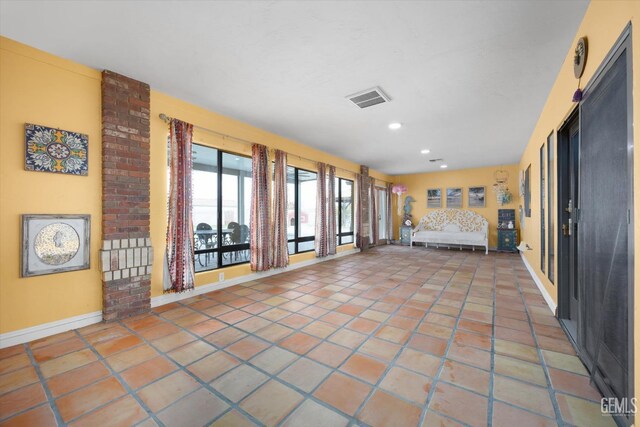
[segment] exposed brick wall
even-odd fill
[[[102,151],[103,249],[101,254],[103,277],[103,320],[108,321],[129,317],[150,310],[150,258],[143,260],[137,259],[128,264],[124,242],[145,243],[136,247],[150,253],[150,160],[150,90],[149,85],[106,70],[102,73]]]

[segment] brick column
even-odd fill
[[[150,164],[150,92],[149,85],[106,70],[102,74],[102,187],[103,213],[102,217],[103,237],[101,254],[103,293],[103,320],[107,322],[140,314],[150,309],[150,277],[153,254],[150,237],[150,180],[149,176]]]
[[[357,237],[360,239],[360,243],[359,247],[362,252],[367,251],[369,247],[370,237],[370,211],[369,207],[370,191],[369,184],[370,186],[369,167],[362,165],[360,167],[360,173],[362,176],[362,184],[359,188],[359,193],[360,201],[359,206],[360,210],[361,226],[360,235]]]

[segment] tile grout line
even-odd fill
[[[57,423],[60,426],[66,425],[65,424],[60,414],[57,406],[45,378],[41,371],[39,364],[36,360],[28,343],[19,344],[23,346],[32,366],[36,372],[41,385],[45,393],[46,402],[41,402],[40,404],[32,406],[12,415],[3,421],[1,422],[3,423],[19,415],[44,405],[48,404],[51,408]],[[27,387],[34,384],[30,384],[21,388]]]
[[[347,330],[356,333],[361,333],[350,329],[346,326],[360,316],[353,316],[349,315],[352,319],[346,322],[342,326],[338,326],[335,331],[323,338],[318,338],[317,336],[310,334],[316,338],[320,339],[320,342],[315,345],[305,353],[303,355],[293,352],[292,353],[299,356],[295,361],[290,363],[287,367],[277,372],[281,373],[303,358],[326,367],[330,370],[330,374],[327,374],[324,379],[317,384],[310,392],[306,392],[293,384],[287,382],[278,377],[278,375],[273,375],[274,379],[297,391],[300,390],[305,398],[295,406],[279,424],[285,423],[300,406],[308,399],[309,399],[329,409],[333,412],[340,414],[347,418],[351,424],[358,421],[355,415],[350,415],[343,412],[339,409],[330,405],[313,395],[330,375],[334,373],[338,373],[347,377],[351,378],[368,386],[368,382],[364,381],[360,378],[354,376],[348,372],[340,371],[339,368],[345,364],[349,358],[345,358],[340,364],[335,367],[333,367],[305,356],[323,343],[327,343],[339,346],[348,350],[352,353],[354,353],[368,340],[366,339],[357,346],[353,348],[348,347],[327,340],[332,336],[342,330]],[[395,313],[402,308],[405,303],[397,305],[399,306],[391,313],[384,312],[389,317],[381,322],[376,322],[380,324],[366,337],[369,338],[374,337],[375,332],[385,326],[392,313]],[[316,321],[322,321],[318,318],[315,319],[303,326],[297,329],[291,328],[295,331],[303,333],[303,330],[307,325]],[[354,282],[353,282],[348,286],[340,286],[344,289],[350,288],[363,280],[372,276],[371,275]],[[387,294],[405,282],[408,279],[404,279],[404,281],[400,281],[392,288],[388,288],[386,294]],[[365,290],[355,295],[351,295],[350,299],[341,303],[340,305],[344,305],[364,292]],[[270,375],[268,372],[264,371],[259,367],[251,363],[248,359],[245,363],[255,367],[262,372],[265,372]],[[335,281],[331,284],[325,284],[320,288],[314,290],[313,293],[329,285],[333,285],[338,281]],[[367,306],[362,306],[366,309],[373,309],[372,306],[377,302],[373,302]],[[336,311],[339,306],[322,315],[322,316]],[[280,320],[287,318],[294,314],[300,314],[297,312],[291,312],[293,313],[282,318]],[[256,357],[263,352],[267,351],[269,349],[265,349],[252,357],[252,359]],[[242,399],[244,400],[256,392],[257,389]],[[254,336],[262,340],[262,338],[246,331],[250,336]],[[278,343],[274,342],[274,346],[281,348]],[[398,396],[394,394],[394,396],[406,401],[403,397]],[[326,300],[331,298],[329,297],[318,297]],[[326,323],[336,326],[335,324],[324,321]],[[392,280],[390,275],[386,280]],[[313,295],[309,292],[304,295]],[[301,296],[290,301],[294,301],[302,296]],[[285,337],[279,341],[282,341],[288,337]],[[414,296],[417,290],[412,293]],[[310,306],[316,304],[308,304]],[[287,349],[283,349],[287,351],[291,351]],[[294,335],[293,333],[288,336]],[[388,340],[382,340],[386,342]],[[241,323],[241,321],[236,323]],[[299,311],[304,309],[300,309]]]
[[[408,345],[411,336],[415,330],[423,320],[430,311],[431,307],[425,311],[425,314],[417,320],[417,323],[413,330],[406,332],[410,332],[410,335],[405,343],[406,344],[401,345],[397,353],[391,361],[385,361],[378,359],[374,356],[369,355],[365,353],[364,355],[368,357],[372,357],[380,361],[385,363],[387,367],[375,384],[372,385],[366,381],[364,381],[360,378],[354,376],[347,372],[339,370],[342,366],[346,364],[350,357],[345,358],[339,365],[334,368],[332,368],[334,373],[338,373],[363,383],[369,386],[371,385],[372,390],[368,394],[352,416],[348,416],[351,420],[351,425],[357,422],[365,424],[360,420],[358,420],[357,416],[368,402],[376,390],[380,389],[380,384],[386,376],[390,369],[392,364],[398,359],[404,350]],[[385,326],[394,326],[386,324],[390,318],[402,308],[404,307],[406,303],[410,298],[409,297],[393,311],[389,313],[384,312],[389,316],[383,322],[379,322],[379,325],[375,329],[370,332],[365,340],[357,346],[351,349],[351,356],[355,353],[366,343],[368,339],[375,338],[394,344],[398,345],[399,344],[382,338],[377,338],[374,334]],[[392,392],[385,390],[385,392],[389,393],[398,398],[413,405],[416,402],[411,402],[407,400],[407,399]],[[386,293],[386,295],[406,282],[408,278],[398,283],[394,287],[389,289]],[[339,331],[345,328],[347,324],[351,322],[350,320],[341,327],[335,331],[329,336],[327,338],[333,335]],[[413,297],[423,285],[418,285],[418,289],[411,294]],[[325,382],[323,381],[314,388],[314,391],[318,389]],[[346,414],[341,411],[337,408],[333,408],[338,410],[341,414]],[[284,419],[283,422],[284,423],[290,415]],[[329,341],[330,343],[335,344],[334,342]],[[371,307],[373,304],[367,307]],[[434,276],[432,274],[430,277]],[[355,321],[355,315],[354,318]]]
[[[377,338],[375,335],[383,326],[391,326],[398,327],[388,323],[393,317],[398,315],[398,311],[405,307],[409,307],[418,308],[407,304],[420,290],[425,283],[421,285],[411,282],[407,283],[411,278],[411,277],[420,272],[421,268],[402,278],[391,288],[383,287],[385,291],[384,296],[394,296],[392,293],[402,286],[417,287],[408,297],[401,296],[397,298],[403,298],[403,303],[397,305],[399,306],[393,311],[388,313],[384,312],[387,316],[385,320],[379,323],[372,331],[367,334],[365,334],[359,331],[353,330],[347,327],[348,324],[359,318],[370,320],[359,316],[362,312],[355,316],[345,313],[351,318],[346,322],[338,327],[330,334],[323,338],[317,336],[303,330],[309,325],[318,322],[329,323],[319,318],[327,314],[334,313],[343,313],[336,310],[344,304],[354,304],[351,301],[356,298],[362,298],[373,302],[368,305],[355,304],[363,308],[363,310],[373,310],[380,311],[373,308],[374,305],[381,302],[382,296],[376,298],[375,300],[359,296],[368,291],[366,289],[358,288],[353,286],[364,286],[359,283],[375,276],[373,275],[363,275],[363,269],[356,270],[351,274],[347,276],[341,276],[338,279],[327,281],[327,279],[332,276],[328,273],[326,274],[322,274],[312,281],[308,283],[297,283],[293,280],[289,281],[292,283],[296,283],[297,287],[285,287],[281,292],[272,294],[263,291],[266,288],[258,289],[254,289],[252,286],[261,285],[261,281],[252,281],[252,285],[248,286],[242,286],[241,289],[252,290],[249,294],[238,294],[225,290],[217,290],[212,292],[221,292],[235,298],[224,301],[220,301],[210,298],[204,297],[209,293],[195,296],[192,298],[197,298],[195,301],[190,298],[183,301],[189,301],[191,304],[181,301],[176,301],[176,307],[171,309],[185,308],[194,313],[187,313],[185,316],[195,313],[198,313],[208,318],[195,324],[187,326],[181,326],[174,322],[184,316],[181,316],[174,319],[167,319],[162,316],[162,312],[158,313],[151,310],[148,315],[154,317],[167,323],[176,326],[180,331],[184,331],[195,338],[194,342],[200,341],[201,342],[210,345],[214,348],[214,352],[189,362],[189,364],[184,366],[174,360],[168,353],[187,346],[192,343],[186,343],[170,350],[166,352],[160,350],[150,341],[138,334],[138,331],[133,330],[127,324],[122,321],[113,324],[116,325],[120,324],[124,329],[129,331],[134,336],[138,337],[157,351],[161,355],[166,358],[177,366],[178,370],[187,371],[187,374],[195,378],[197,382],[204,385],[207,390],[212,390],[217,397],[219,393],[205,382],[200,380],[188,371],[187,366],[190,366],[218,351],[221,351],[225,354],[231,355],[235,359],[241,360],[240,365],[245,364],[262,373],[266,373],[268,378],[271,380],[275,380],[280,383],[283,384],[301,394],[303,398],[297,405],[293,407],[281,421],[280,425],[286,422],[306,400],[311,400],[314,402],[319,404],[335,413],[345,415],[339,409],[325,403],[312,395],[324,382],[328,377],[334,373],[339,373],[350,378],[352,378],[369,386],[372,386],[368,381],[365,381],[346,372],[340,371],[338,370],[343,366],[344,366],[351,357],[362,348],[367,341],[372,338],[381,339],[386,342],[398,345],[392,341],[388,341],[382,338]],[[377,390],[383,391],[405,402],[409,402],[414,406],[415,402],[409,400],[390,391],[380,388],[380,385],[394,364],[405,349],[408,348],[408,344],[411,338],[422,331],[417,330],[424,321],[425,323],[425,318],[431,313],[433,308],[441,299],[444,293],[450,285],[456,285],[450,282],[459,271],[459,270],[465,266],[465,262],[471,257],[465,255],[463,260],[457,265],[457,268],[447,283],[442,287],[437,296],[433,301],[430,306],[416,322],[416,326],[412,330],[408,330],[410,333],[409,337],[404,345],[400,346],[399,350],[393,359],[389,361],[378,359],[378,356],[366,354],[365,355],[386,364],[386,368],[376,383],[372,387],[372,389],[358,409],[354,416],[347,416],[347,418],[352,424],[357,421],[357,416],[361,411]],[[310,392],[305,392],[293,384],[289,383],[277,376],[288,369],[296,363],[303,359],[303,358],[326,367],[328,366],[329,372]],[[270,319],[260,316],[260,314],[279,307],[286,304],[285,302],[275,306],[271,306],[262,312],[258,313],[245,312],[243,309],[249,305],[263,301],[266,299],[284,294],[291,291],[294,291],[302,294],[292,299],[289,297],[285,297],[290,303],[306,296],[313,296],[321,299],[312,304],[302,303],[306,306],[295,311],[291,311],[291,309],[280,309],[285,310],[289,313],[277,320]],[[309,318],[310,322],[296,328],[289,325],[281,325],[288,327],[293,331],[286,337],[284,337],[278,341],[271,341],[261,337],[261,336],[254,334],[267,327],[261,328],[251,332],[240,328],[237,325],[249,319],[256,317],[269,321],[270,325],[278,324],[282,320],[291,317],[295,314]],[[295,358],[288,364],[281,369],[277,370],[273,375],[254,364],[250,361],[274,347],[278,347],[277,348],[295,355]],[[314,349],[323,343],[329,343],[348,349],[350,352],[349,357],[345,358],[339,365],[334,368],[323,363],[309,358],[307,355]],[[252,337],[268,344],[268,347],[251,356],[249,359],[245,360],[228,352],[226,348],[247,337]],[[295,334],[296,333],[301,333],[312,336],[317,339],[320,341],[317,343],[302,355],[280,346],[278,343]],[[493,275],[494,279],[493,290],[493,312],[492,319],[493,323],[492,327],[491,348],[491,366],[489,371],[463,362],[458,362],[464,365],[472,367],[490,373],[490,392],[489,397],[491,403],[493,400],[493,394],[491,387],[495,374],[494,361],[495,351],[495,327],[496,329],[495,321],[497,309],[496,303],[497,293],[497,285],[496,287],[497,276],[495,272],[495,258],[493,261]],[[232,311],[240,310],[241,311],[249,314],[251,316],[246,319],[241,320],[232,324],[221,320],[202,311],[220,305],[227,307]],[[343,330],[347,330],[354,333],[362,334],[366,337],[360,344],[352,348],[350,347],[345,347],[341,344],[340,344],[327,340],[332,336]],[[206,340],[205,338],[214,334],[228,328],[233,328],[234,330],[241,331],[245,336],[230,342],[223,347],[221,347]],[[219,330],[203,336],[198,335],[192,332],[190,328],[194,327],[201,323],[205,322],[212,319],[214,319],[224,324],[223,328]],[[348,289],[352,289],[354,291],[359,291],[355,294],[347,293],[345,295],[350,298],[345,301],[335,299],[331,299],[330,296],[324,297],[313,295],[313,293],[318,291],[328,286],[336,286],[342,289],[333,292],[333,294],[343,292]],[[451,341],[454,337],[456,332],[458,331],[459,323],[462,318],[462,312],[472,289],[474,273],[463,300],[463,304],[460,306],[457,317],[455,317],[456,321],[454,329],[452,329],[451,335],[447,344],[447,348],[444,355],[440,357],[441,361],[446,359],[448,351],[451,345]],[[216,420],[224,416],[234,409],[239,409],[244,416],[246,412],[240,409],[239,406],[240,402],[248,398],[265,385],[268,380],[266,382],[261,384],[244,397],[236,404],[231,405],[224,411],[219,414],[214,420]],[[327,313],[322,314],[320,317],[315,317],[311,315],[304,315],[299,312],[303,310],[313,306],[327,310]],[[226,303],[238,298],[243,298],[252,299],[251,303],[241,307],[234,307],[226,304]],[[74,420],[77,420],[108,405],[123,399],[127,395],[123,395],[105,404],[92,409],[91,411],[80,415]],[[212,306],[201,309],[193,308],[191,305],[199,301],[204,301],[209,300],[216,303]],[[323,301],[334,301],[340,304],[332,309],[328,309],[315,305]],[[437,372],[438,379],[432,385],[438,384],[441,382],[449,384],[458,388],[461,386],[443,380],[439,377],[442,371],[442,364]],[[451,257],[449,257],[449,261],[439,264],[439,270],[434,272],[427,278],[420,280],[429,280],[441,270],[447,267],[447,263],[451,262]],[[97,380],[92,383],[59,396],[57,397],[59,398],[83,389],[99,382],[103,380],[103,378]],[[391,278],[399,274],[397,272],[403,270],[397,270],[394,272],[390,272],[380,279],[383,280],[396,280]],[[180,401],[198,390],[194,390],[169,405],[161,410],[161,412],[171,407],[179,401]],[[255,294],[258,293],[265,295],[269,295],[269,297],[259,300],[247,297],[250,295]],[[306,287],[313,284],[322,285],[313,289],[308,289],[304,291],[298,291],[298,287]],[[141,389],[150,385],[176,372],[174,371],[149,383],[139,388]],[[421,421],[423,419],[428,409],[427,405],[430,403],[430,396],[423,406],[423,413],[421,417]],[[521,408],[517,406],[504,402],[506,405],[515,407],[521,410],[535,414],[540,415],[525,408]],[[40,406],[39,404],[38,406],[31,407],[19,413],[13,414],[9,419]],[[87,341],[81,334],[81,338],[91,349],[93,346],[92,352],[96,353],[95,347],[89,343]],[[237,368],[236,366],[228,371],[223,373],[212,380],[212,382]],[[127,386],[119,377],[120,374],[114,375],[112,372],[112,375],[119,379],[120,383],[125,386],[125,389],[128,390]],[[467,389],[463,387],[465,391],[473,393],[486,398],[485,396],[472,390]],[[142,361],[144,362],[137,363],[124,369],[123,372],[134,367],[147,361]],[[278,285],[273,283],[264,283],[263,286],[274,287],[278,287]],[[536,346],[538,350],[539,357],[543,360],[540,356],[540,348],[537,344],[537,339],[534,329],[533,333],[536,340]],[[475,264],[475,271],[477,274],[479,266],[482,266],[482,261]],[[30,360],[33,366],[39,369],[37,363],[33,361],[33,356],[32,354]],[[340,284],[342,279],[347,279],[351,277],[351,280],[346,280],[347,285],[345,286]],[[517,291],[520,295],[521,299],[524,299],[522,291],[518,285]],[[402,368],[421,375],[425,375],[421,372],[418,372],[411,369],[402,367]],[[47,396],[48,400],[50,404],[54,404],[55,400],[51,397]],[[532,329],[531,319],[527,312],[529,328]],[[106,358],[99,356],[99,360],[105,365]],[[43,386],[46,386],[46,382],[39,376],[40,381]],[[136,348],[138,345],[122,350],[122,352]],[[256,419],[249,414],[247,414],[249,419],[253,421]],[[435,412],[447,418],[454,419],[436,411]],[[512,378],[519,381],[524,381],[507,375],[504,377]],[[352,266],[347,266],[351,269],[354,268],[352,261],[348,263]],[[441,339],[439,337],[426,334],[430,337]],[[135,394],[135,391],[128,391],[128,394]],[[492,411],[492,406],[489,402],[489,411]],[[545,375],[548,375],[546,365],[545,366]],[[490,423],[491,421],[491,416],[489,412],[488,417]],[[330,323],[332,327],[336,327],[338,325]],[[288,282],[289,277],[282,277]],[[356,276],[356,282],[352,281],[354,276]],[[143,331],[148,328],[142,328],[138,330]],[[447,314],[437,313],[450,317]],[[475,331],[467,331],[475,334]],[[108,365],[109,371],[113,371]],[[370,284],[366,286],[377,286]],[[177,332],[172,333],[166,336],[172,335]],[[528,380],[523,382],[529,384]],[[151,414],[148,409],[146,413]],[[529,306],[525,304],[527,310]],[[427,354],[429,352],[420,351]],[[432,389],[429,395],[433,393]],[[259,420],[255,421],[261,424]],[[78,334],[77,330],[73,331]],[[302,279],[302,281],[306,281],[306,279]],[[411,319],[416,320],[412,316]],[[113,354],[115,355],[121,352],[115,353]],[[137,395],[133,397],[137,399]],[[222,400],[227,401],[227,398]],[[119,339],[117,337],[112,339]],[[64,339],[60,342],[66,341]],[[70,371],[76,370],[75,368]],[[315,278],[317,276],[313,274]],[[153,326],[149,326],[151,329]],[[50,345],[56,345],[54,343]],[[29,384],[23,387],[29,386]],[[15,390],[23,388],[21,387]],[[433,390],[436,387],[432,387]],[[145,423],[145,420],[141,421]],[[513,267],[511,269],[513,272]],[[418,300],[417,300],[419,302],[423,302]],[[106,342],[110,340],[105,340]]]
[[[495,334],[496,328],[495,323],[497,312],[497,287],[496,260],[494,257],[493,262],[493,269],[494,273],[493,275],[492,298],[493,302],[492,313],[492,322],[491,349],[490,362],[489,385],[489,394],[487,420],[487,426],[492,427],[493,419],[494,391],[495,369]]]
[[[97,350],[83,335],[79,333],[77,329],[73,331],[88,347],[97,357],[116,380],[120,383],[127,393],[135,399],[147,413],[157,424],[159,421],[156,415],[137,394],[133,392],[133,390],[121,376],[119,372],[115,371],[102,355]],[[78,416],[76,419],[80,419],[106,406],[123,398],[125,396],[118,396],[117,398],[110,401]],[[99,379],[90,384],[93,385],[103,380],[104,379]],[[121,324],[121,321],[113,323],[116,324]]]
[[[296,390],[300,390],[304,396],[311,398],[318,403],[320,403],[324,406],[328,407],[325,402],[318,399],[312,395],[313,390],[311,393],[307,393],[300,389],[294,385],[287,382],[279,378],[276,374],[272,374],[255,365],[250,362],[250,360],[258,356],[273,347],[277,347],[284,350],[288,351],[297,356],[297,358],[289,364],[286,368],[290,367],[294,363],[301,359],[304,355],[299,354],[283,348],[279,346],[277,342],[270,342],[268,343],[273,344],[268,347],[251,356],[250,359],[245,360],[227,351],[226,348],[235,343],[249,336],[258,339],[261,341],[269,342],[249,331],[243,330],[235,326],[237,324],[247,319],[244,319],[233,324],[229,324],[228,322],[223,321],[211,316],[208,314],[204,313],[197,309],[191,308],[190,305],[185,303],[181,301],[176,302],[182,306],[198,312],[213,319],[217,320],[228,325],[224,329],[227,327],[232,327],[236,329],[241,331],[247,335],[239,339],[230,343],[223,348],[212,344],[203,339],[206,337],[200,337],[188,330],[188,326],[183,327],[175,323],[174,321],[185,316],[181,316],[175,319],[168,319],[162,316],[158,313],[154,313],[154,315],[161,317],[169,323],[173,324],[183,330],[187,330],[190,334],[196,336],[196,339],[199,340],[205,341],[213,346],[218,351],[222,351],[222,352],[231,356],[235,359],[242,360],[239,366],[235,367],[213,379],[212,382],[219,378],[236,369],[241,365],[244,364],[248,365],[253,368],[259,370],[259,372],[266,374],[266,376],[272,380],[274,380],[289,387],[293,387]],[[230,402],[231,404],[229,409],[222,413],[217,417],[216,417],[211,421],[214,421],[222,417],[227,413],[233,409],[240,410],[242,414],[247,414],[251,420],[255,420],[259,425],[263,424],[245,411],[239,406],[240,402],[243,401],[252,395],[259,389],[268,381],[262,383],[248,394],[241,399],[237,404],[231,401],[211,386],[206,383],[195,376],[187,369],[186,370],[187,366],[182,366],[179,362],[177,364],[181,370],[186,371],[186,373],[193,377],[202,384],[206,384],[208,388],[214,390],[216,395],[220,395],[225,398],[223,400]],[[267,318],[271,323],[277,323],[281,320],[290,317],[298,312],[290,312],[288,309],[289,314],[281,318],[277,321],[273,321]],[[239,310],[243,311],[241,307],[233,307],[228,305],[223,302],[218,302],[220,303],[216,305],[224,305],[233,309],[234,310]],[[207,357],[212,353],[204,356],[189,363],[189,366]],[[293,331],[300,332],[306,325],[299,328],[294,328],[290,327]],[[335,334],[337,332],[345,327],[345,324],[334,331],[331,335]],[[317,347],[321,342],[325,342],[326,338],[321,340],[318,344],[311,348]],[[171,350],[172,351],[190,344],[188,343],[176,348]],[[166,354],[172,361],[173,359],[166,353],[159,350],[162,354]],[[164,410],[176,403],[177,401],[166,407],[162,409]],[[258,316],[262,318],[259,314],[255,314],[249,313],[253,316]],[[330,409],[335,412],[338,409],[331,407]],[[311,295],[311,293],[300,292],[306,295]],[[150,342],[147,343],[155,348],[157,348]],[[286,369],[284,368],[277,372],[280,373]],[[219,331],[217,331],[210,334],[206,336],[209,336]],[[227,293],[231,293],[227,291],[219,290]],[[307,399],[303,399],[303,401],[299,403],[301,404]],[[271,308],[276,308],[279,306],[274,306]],[[288,337],[294,334],[292,333],[287,336]],[[234,294],[239,298],[241,296]],[[335,370],[335,368],[330,368],[331,370]],[[326,283],[323,287],[328,286]],[[319,319],[314,319],[312,320],[316,321]],[[286,337],[280,340],[280,341],[284,340]],[[291,411],[291,413],[295,411],[295,409]],[[311,351],[311,349],[306,353],[306,354]],[[328,297],[322,299],[329,299]],[[327,365],[322,364],[323,367]],[[277,293],[272,296],[278,295]],[[289,291],[285,291],[284,294]],[[308,304],[309,306],[314,304]],[[318,384],[317,388],[321,384]],[[270,309],[264,310],[269,311]],[[314,292],[318,290],[317,288]],[[260,292],[259,290],[255,292]],[[329,311],[333,312],[334,310]],[[356,284],[356,282],[352,284]],[[297,297],[299,298],[303,296]],[[319,362],[313,361],[317,363]]]
[[[184,327],[177,325],[181,330],[187,329],[187,330],[191,335],[195,335],[192,333],[187,328],[189,327]],[[123,326],[130,330],[132,329],[128,328],[126,324],[120,324]],[[175,323],[171,321],[171,319],[165,319],[168,320],[168,323]],[[194,311],[200,311],[197,309],[193,309],[189,307],[187,307]],[[204,338],[202,337],[198,336],[196,338],[201,340]],[[358,283],[359,282],[354,282],[350,285],[352,286]],[[389,289],[394,289],[398,286],[401,284],[399,284],[394,287]],[[298,388],[294,386],[291,384],[287,384],[291,386],[292,386],[297,389]],[[381,325],[379,325],[377,329],[376,327],[376,330],[381,327],[383,326]],[[342,327],[338,329],[343,329],[346,325],[346,324]],[[159,351],[163,354],[167,354],[165,352],[161,351]],[[369,307],[374,304],[370,304],[369,306],[365,306],[365,307]],[[341,287],[344,289],[348,288],[348,286],[346,287]],[[345,372],[344,374],[350,376],[349,374]],[[246,361],[246,363],[251,364],[249,361]],[[401,308],[401,306],[399,306],[397,310]],[[303,328],[299,328],[296,330],[300,330]],[[290,316],[285,316],[283,319],[287,317],[289,317]],[[132,332],[137,335],[135,331]],[[256,355],[252,357],[255,357],[259,354],[256,354]],[[356,296],[353,296],[353,294],[351,299]],[[154,314],[157,316],[157,314],[155,313],[151,313]],[[94,410],[98,409],[99,408],[94,408]],[[272,320],[272,323],[276,323],[278,322],[273,322]],[[373,332],[369,335],[371,336],[373,333]],[[130,368],[136,365],[132,365]],[[160,378],[156,380],[156,381],[160,380]],[[80,389],[84,388],[85,387],[81,387]],[[338,331],[337,329],[334,333]],[[283,381],[279,379],[279,378],[277,379],[281,381]],[[238,308],[233,308],[236,309],[240,309]],[[235,322],[238,323],[242,323],[240,322]],[[195,361],[191,362],[194,363],[195,363]],[[183,304],[181,305],[185,305],[187,304]],[[228,326],[232,326],[234,325],[230,325]],[[148,342],[146,339],[144,340]],[[96,382],[100,382],[98,381],[100,380],[96,381]],[[167,408],[163,408],[163,410],[165,409]],[[174,320],[176,320],[177,319],[172,319]],[[238,329],[234,327],[236,326],[233,327],[236,329]],[[153,346],[154,348],[156,347],[154,346]],[[334,371],[336,370],[334,369],[333,369]],[[95,382],[94,383],[91,384],[95,384]],[[147,384],[148,385],[152,383]],[[298,297],[299,298],[302,296]],[[347,302],[346,300],[345,303]],[[224,303],[219,303],[222,304]],[[313,319],[316,320],[318,319]],[[125,351],[127,350],[122,350]],[[86,385],[89,386],[91,385]],[[401,281],[400,283],[402,283]],[[388,290],[387,292],[389,292]],[[360,293],[362,293],[361,291]],[[356,295],[358,295],[357,293]],[[325,299],[327,299],[326,297]],[[187,345],[186,343],[185,345]],[[265,350],[267,350],[266,348]],[[109,403],[111,403],[110,401]],[[170,404],[169,406],[171,406]],[[415,295],[415,292],[414,293]],[[173,349],[172,350],[173,352]],[[274,376],[275,378],[275,375]],[[74,391],[75,393],[75,390]]]
[[[206,422],[211,423],[235,409],[258,425],[264,425],[258,420],[239,406],[240,402],[235,403],[223,394],[211,386],[209,383],[236,369],[247,361],[244,361],[235,367],[213,379],[208,383],[203,380],[186,368],[218,351],[223,351],[226,355],[228,353],[208,342],[202,337],[198,336],[189,330],[188,327],[182,327],[174,323],[172,319],[162,318],[167,322],[174,325],[196,337],[196,340],[190,342],[166,352],[158,348],[152,342],[141,336],[140,337],[143,342],[151,347],[176,365],[176,370],[141,387],[137,390],[141,390],[170,376],[179,371],[183,372],[228,405],[229,407],[212,419]],[[197,359],[192,361],[187,365],[183,365],[172,358],[168,353],[191,344],[198,341],[200,341],[212,346],[216,351],[207,354]],[[175,405],[183,399],[198,391],[197,388],[172,402],[158,411],[159,413],[168,409]],[[138,335],[135,330],[131,329],[128,325],[124,324],[122,326],[131,331],[134,335]],[[157,422],[162,426],[166,425],[158,419]],[[256,389],[260,388],[264,383],[261,383]],[[242,397],[243,400],[250,395]],[[236,359],[239,358],[232,356]],[[152,314],[158,316],[158,314]]]
[[[330,370],[330,374],[326,375],[324,379],[321,381],[308,393],[300,389],[293,384],[286,382],[286,385],[292,387],[296,390],[301,390],[303,393],[303,395],[308,395],[307,397],[316,402],[336,413],[340,414],[348,419],[351,426],[353,423],[358,421],[355,415],[350,415],[341,411],[339,408],[334,407],[314,396],[314,392],[318,390],[327,378],[334,373],[338,373],[349,378],[351,378],[368,386],[369,386],[369,383],[349,373],[344,371],[340,371],[339,368],[345,364],[350,357],[346,358],[339,364],[335,367],[327,365],[322,362],[317,361],[306,356],[309,353],[314,349],[318,347],[323,343],[327,343],[339,346],[346,349],[350,351],[350,356],[354,353],[356,353],[358,349],[362,347],[367,340],[375,336],[376,331],[380,330],[384,326],[386,325],[390,317],[392,317],[392,313],[395,313],[403,307],[404,303],[402,304],[398,304],[398,307],[392,312],[388,313],[383,311],[388,317],[384,321],[375,323],[379,323],[377,327],[368,334],[366,339],[360,344],[353,348],[347,347],[337,343],[327,340],[332,336],[336,334],[340,331],[345,330],[352,332],[357,333],[364,335],[363,333],[347,328],[347,325],[360,316],[354,316],[348,315],[353,318],[346,322],[341,326],[337,327],[335,331],[328,335],[324,338],[321,338],[319,343],[314,346],[308,351],[302,355],[300,355],[294,352],[292,352],[300,357],[296,360],[297,361],[303,358],[319,364],[326,367]],[[303,404],[306,398],[297,405],[290,412],[279,424],[281,425],[286,422],[299,407]],[[386,295],[390,292],[395,289],[406,281],[407,279],[403,281],[399,281],[393,288],[388,288]],[[348,300],[342,303],[341,305],[345,304],[364,292],[366,291],[362,289],[362,291],[355,295],[354,295]],[[348,286],[343,287],[343,289],[351,288],[353,286],[357,284],[364,279],[360,280],[352,283]],[[373,302],[371,305],[365,306],[365,310],[370,309],[375,310],[371,307],[377,302]],[[339,306],[322,315],[322,316],[336,311]],[[286,368],[279,371],[281,373],[293,365],[295,361],[290,364]],[[303,328],[307,326],[308,324],[306,325],[298,329],[294,329],[295,331],[302,332]],[[396,343],[382,339],[383,341],[391,343],[396,345]],[[309,323],[309,324],[316,321],[322,321],[318,318]],[[337,326],[337,325],[324,321],[325,323],[329,323],[333,326]],[[284,382],[281,378],[277,378],[279,381]],[[387,280],[391,280],[390,276],[385,279]],[[364,354],[369,357],[375,357],[370,355]],[[325,297],[322,299],[330,299],[329,297]],[[286,316],[281,319],[283,319],[290,316]],[[311,295],[311,293],[307,293],[307,295]],[[406,399],[396,396],[404,400]],[[274,344],[279,347],[277,343]],[[411,295],[414,295],[416,291]],[[297,312],[293,313],[297,315]],[[255,391],[251,393],[252,395]],[[297,299],[302,297],[298,297]],[[313,336],[317,338],[319,337]],[[288,351],[290,350],[284,349]],[[376,387],[375,385],[372,387]],[[321,287],[324,288],[325,286]]]
[[[448,340],[437,370],[435,374],[425,403],[422,409],[421,415],[419,419],[419,425],[423,424],[425,420],[431,404],[442,372],[446,361],[448,353],[455,338],[459,322],[474,279],[475,277],[475,272],[469,280],[468,288],[465,293],[454,324],[452,329],[450,338]],[[438,302],[446,290],[451,283],[451,279],[455,278],[455,271],[451,278],[447,282],[431,308]],[[465,257],[457,267],[456,272],[460,269],[460,267],[468,257],[466,254]],[[449,419],[456,420],[446,415],[436,411],[439,415],[443,415]],[[476,264],[476,273],[478,264],[480,264],[480,259]]]
[[[546,388],[549,395],[556,418],[556,421],[559,426],[565,425],[564,421],[561,414],[554,389],[552,385],[551,379],[546,362],[543,356],[541,347],[539,345],[537,337],[529,311],[528,305],[522,291],[519,278],[516,282],[518,294],[524,306],[525,312],[529,326],[530,332],[533,338],[537,354],[540,360],[541,366],[543,370],[547,384]]]

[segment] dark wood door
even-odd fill
[[[578,235],[577,206],[579,202],[579,159],[580,139],[579,120],[576,116],[568,125],[566,131],[566,170],[565,174],[566,186],[565,196],[561,202],[562,234],[561,239],[563,239],[562,245],[566,251],[564,267],[565,271],[563,284],[567,288],[565,292],[568,303],[563,317],[565,326],[572,340],[576,343],[578,339],[577,334],[578,329],[580,300],[578,282]]]

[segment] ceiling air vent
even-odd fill
[[[436,158],[438,159],[430,159],[429,162],[441,162],[445,160],[441,158]]]
[[[390,102],[391,99],[378,87],[375,87],[347,96],[347,99],[358,107],[362,109],[383,103]]]

